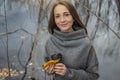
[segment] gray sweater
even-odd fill
[[[97,80],[99,76],[98,71],[98,61],[94,48],[86,34],[84,30],[82,29],[80,29],[69,33],[67,32],[61,32],[57,30],[54,30],[54,32],[51,36],[47,41],[45,47],[45,60],[47,56],[48,57],[50,58],[50,56],[54,54],[61,53],[63,57],[62,58],[62,63],[66,65],[67,69],[66,75],[62,76],[55,74],[54,80]]]

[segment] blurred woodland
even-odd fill
[[[46,41],[49,36],[48,30],[47,29],[51,8],[53,4],[56,0],[0,0],[0,80],[50,80],[49,76],[45,75],[45,73],[42,68],[42,64],[44,63],[43,54],[44,56],[44,45]],[[99,62],[99,70],[100,76],[99,80],[119,80],[120,78],[119,73],[120,75],[120,62],[119,64],[120,58],[120,0],[67,0],[69,1],[74,5],[78,12],[80,18],[86,26],[89,35],[94,44],[97,55]]]

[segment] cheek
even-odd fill
[[[72,17],[68,18],[67,21],[71,24],[73,24],[74,20]]]
[[[59,23],[59,20],[55,19],[55,23],[58,27]]]
[[[70,22],[70,26],[72,26],[74,21],[75,20],[71,20]]]

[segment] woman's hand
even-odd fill
[[[55,65],[53,64],[51,64],[47,66],[44,70],[48,73],[54,73],[54,69],[53,71]]]
[[[57,63],[56,65],[55,63],[54,69],[53,69],[56,74],[61,75],[65,75],[65,74],[67,70],[66,66],[62,63]]]

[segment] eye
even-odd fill
[[[64,13],[65,18],[66,17],[68,17],[72,14],[68,13]]]
[[[65,16],[69,16],[71,14],[65,14]]]
[[[61,16],[57,15],[56,14],[55,18],[59,18]]]

